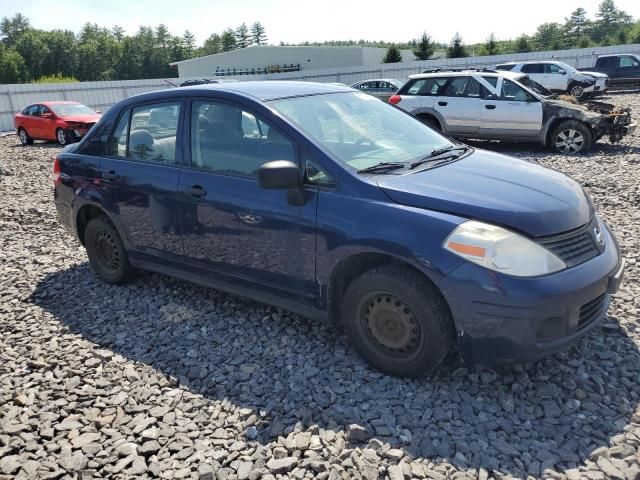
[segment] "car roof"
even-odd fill
[[[531,64],[552,63],[561,63],[565,64],[566,63],[559,60],[552,59],[548,59],[550,60],[545,60],[517,61],[507,62],[499,64],[500,65],[508,65],[527,64]]]
[[[194,86],[179,87],[179,90],[196,92],[219,91],[230,92],[253,97],[262,101],[293,97],[344,92],[352,92],[351,88],[326,83],[322,83],[299,81],[275,81],[252,81],[232,83],[228,83],[206,84]]]
[[[451,77],[477,75],[495,77],[503,77],[512,79],[524,76],[524,74],[520,72],[504,71],[484,71],[469,69],[471,70],[455,71],[448,71],[444,70],[437,72],[414,74],[409,76],[410,79],[417,79],[437,77],[444,77],[442,76]]]
[[[640,56],[638,54],[630,53],[618,53],[616,54],[608,54],[598,55],[598,58],[611,57],[628,56],[632,56],[636,57]]]
[[[38,105],[51,106],[69,104],[80,104],[79,102],[73,101],[46,101],[42,102],[38,102],[31,105]]]
[[[359,83],[361,83],[373,81],[379,81],[394,82],[398,82],[398,80],[397,79],[389,78],[369,78],[371,79],[367,79],[356,82],[354,82],[354,84]]]

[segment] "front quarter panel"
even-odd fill
[[[413,266],[421,271],[437,285],[442,277],[459,265],[463,261],[443,249],[441,245],[454,228],[467,219],[447,214],[399,205],[389,200],[377,186],[372,188],[378,191],[376,195],[368,196],[343,195],[340,191],[321,191],[319,197],[317,223],[317,272],[319,285],[325,292],[331,278],[331,274],[340,262],[354,255],[365,253],[382,253],[396,258]]]

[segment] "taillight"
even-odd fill
[[[53,177],[54,185],[58,186],[61,182],[61,169],[59,159],[56,157],[54,157],[53,173]]]
[[[393,104],[394,105],[398,104],[401,100],[401,96],[399,95],[395,95],[394,93],[389,99],[389,103]]]

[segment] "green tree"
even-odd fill
[[[42,75],[48,76],[55,75],[60,75],[65,77],[69,77],[73,76],[77,68],[78,61],[77,54],[77,43],[73,31],[54,30],[42,32],[42,40],[46,43],[47,47],[46,53],[42,60],[41,68],[42,70]]]
[[[28,80],[28,75],[26,65],[19,53],[12,49],[5,48],[3,43],[0,43],[0,84],[5,83],[19,83]]]
[[[451,42],[447,48],[446,53],[447,58],[461,58],[469,56],[466,48],[461,37],[457,31]]]
[[[232,50],[236,48],[236,43],[235,32],[230,29],[226,29],[222,34],[221,39],[221,43],[222,51],[224,52]]]
[[[111,33],[116,40],[120,42],[124,39],[124,30],[121,26],[115,25],[111,28]]]
[[[251,27],[251,37],[253,44],[258,45],[265,45],[267,41],[266,30],[260,22],[255,22]]]
[[[388,49],[383,59],[383,63],[397,63],[402,61],[402,56],[400,51],[395,44],[391,44]]]
[[[20,36],[30,29],[30,23],[27,17],[26,17],[20,13],[16,13],[12,18],[4,17],[0,23],[0,34],[3,38],[2,40],[5,45],[10,47],[15,45]]]
[[[580,7],[571,13],[570,18],[565,18],[565,24],[564,28],[566,32],[571,40],[572,45],[576,45],[579,39],[585,35],[589,27],[590,23],[587,17],[587,11],[583,8]]]
[[[491,33],[484,44],[480,47],[479,55],[482,56],[496,55],[499,53],[499,49],[498,42],[496,41],[494,33]]]
[[[423,32],[420,38],[416,43],[416,47],[412,50],[417,59],[422,60],[426,60],[432,57],[435,51],[435,45],[433,42],[431,37],[425,32]]]
[[[199,54],[200,56],[216,54],[221,51],[221,38],[216,32],[208,37],[205,41],[203,45],[200,49]]]
[[[590,38],[587,36],[583,36],[578,39],[577,44],[576,43],[577,48],[588,48],[592,46],[592,42]]]
[[[191,58],[194,51],[196,42],[194,34],[188,30],[186,30],[183,35],[183,40],[184,48],[187,58]]]
[[[614,0],[603,0],[599,5],[596,14],[597,21],[595,22],[594,29],[594,38],[596,41],[600,41],[608,37],[616,35],[617,32],[621,26],[630,24],[633,18],[622,10],[619,10],[615,4]],[[607,42],[611,42],[610,38]]]
[[[248,27],[244,22],[235,30],[235,37],[236,43],[235,47],[239,49],[247,47],[251,45],[251,39],[249,35]]]
[[[564,30],[560,24],[553,22],[549,22],[540,25],[534,35],[534,39],[536,50],[558,50],[564,48]]]
[[[531,43],[531,39],[527,34],[522,34],[516,39],[515,48],[516,53],[522,53],[531,52],[533,48]]]
[[[45,59],[49,54],[49,49],[43,37],[42,32],[35,30],[28,30],[18,38],[15,45],[15,49],[23,58],[28,72],[30,81],[43,75],[43,64]]]

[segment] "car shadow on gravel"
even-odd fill
[[[264,412],[263,420],[258,423],[259,441],[265,444],[298,427],[318,426],[325,442],[335,441],[324,432],[342,432],[351,423],[363,424],[375,438],[403,449],[410,457],[455,464],[460,470],[469,467],[498,471],[518,478],[541,475],[546,468],[558,471],[579,467],[609,444],[623,443],[640,395],[640,355],[636,345],[613,318],[567,352],[533,364],[499,369],[466,369],[454,359],[430,378],[417,380],[398,379],[373,371],[353,352],[339,330],[267,306],[155,274],[142,274],[126,286],[110,286],[98,281],[86,262],[48,275],[40,281],[29,300],[51,314],[71,332],[138,364],[137,369],[153,368],[143,378],[162,375],[175,385],[214,401],[228,401],[232,405]],[[120,362],[111,367],[110,381],[125,391],[130,388]],[[104,365],[105,376],[110,372],[108,363]]]

